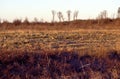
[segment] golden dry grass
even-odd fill
[[[63,30],[66,31],[71,30],[86,29],[98,29],[96,30],[100,29],[104,30],[105,29],[111,29],[109,30],[116,29],[120,29],[120,20],[119,18],[113,19],[108,18],[106,19],[94,19],[82,20],[78,20],[67,22],[61,22],[49,23],[45,22],[45,23],[36,22],[22,23],[23,22],[17,23],[13,23],[15,22],[11,23],[7,22],[0,23],[0,31],[12,30],[16,31],[14,30],[36,30],[41,31],[45,30],[49,31],[54,30],[60,31],[58,30],[63,31]]]
[[[118,79],[120,78],[119,74],[120,74],[120,45],[119,47],[120,41],[120,30],[100,30],[86,29],[88,30],[83,29],[80,29],[76,30],[44,30],[40,31],[36,30],[5,30],[0,32],[0,78],[3,78],[8,79],[6,78],[15,79],[24,79],[22,78],[29,79],[35,79],[33,78],[42,79],[71,79],[69,78],[80,79]]]
[[[86,30],[82,29],[80,30],[62,31],[58,30],[60,31],[53,30],[55,31],[44,31],[46,30],[41,31],[37,31],[33,30],[34,31],[29,30],[25,30],[9,31],[1,31],[0,34],[0,48],[9,51],[19,50],[24,51],[35,51],[44,50],[48,51],[63,50],[72,51],[70,50],[81,51],[84,53],[87,52],[94,54],[101,54],[102,51],[102,55],[104,54],[103,52],[106,52],[110,50],[120,50],[119,43],[120,45],[120,35],[119,30],[94,30],[90,29]]]
[[[3,79],[57,79],[119,79],[120,77],[120,26],[120,20],[118,19],[107,19],[103,20],[99,20],[99,24],[97,20],[81,20],[71,22],[55,23],[40,23],[42,24],[32,23],[27,24],[21,23],[22,24],[6,23],[0,24],[0,78]]]

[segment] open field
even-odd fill
[[[44,31],[33,31],[29,30],[9,31],[1,31],[0,34],[0,79],[52,79],[119,79],[120,77],[120,34],[119,30],[84,30],[80,29],[82,30],[62,31]]]
[[[93,52],[97,53],[104,52],[111,50],[120,50],[119,43],[120,45],[120,35],[119,30],[76,30],[72,31],[40,31],[42,32],[36,31],[16,31],[1,32],[0,35],[0,48],[9,51],[19,50],[24,51],[33,51],[46,50],[50,51],[51,50],[71,50],[82,51],[83,49],[83,52]]]
[[[120,79],[120,0],[81,0],[23,0],[0,0],[0,79]]]

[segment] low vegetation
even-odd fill
[[[13,22],[10,22],[6,20],[0,20],[0,79],[120,79],[120,8],[118,8],[118,10],[117,15],[113,15],[113,17],[108,17],[107,9],[101,12],[100,13],[96,19],[89,19],[85,20],[81,19],[78,19],[78,15],[79,11],[73,11],[75,12],[71,14],[71,13],[71,9],[67,11],[67,21],[66,19],[61,11],[56,12],[55,10],[52,10],[52,22],[45,22],[42,18],[40,22],[37,18],[34,18],[34,21],[30,22],[28,18],[23,19],[25,20],[17,19],[13,20]],[[57,17],[59,21],[60,22],[56,22],[55,20],[56,15],[59,17]],[[73,20],[71,17],[72,14]]]
[[[105,57],[97,57],[94,55],[85,54],[83,55],[79,55],[79,53],[74,51],[69,52],[65,51],[61,51],[47,52],[41,52],[43,51],[35,52],[13,52],[6,52],[6,54],[4,53],[0,58],[0,79],[119,79],[120,77],[120,55],[118,52],[118,51],[113,50],[108,52],[107,52]]]
[[[12,22],[14,23],[10,23],[7,21],[2,22],[4,23],[0,23],[0,79],[120,79],[120,40],[120,32],[119,34],[120,28],[120,19],[109,19],[87,20],[78,20],[67,22],[59,22],[47,23],[33,22],[29,22],[26,18],[24,22],[20,22],[22,21],[17,19]]]
[[[49,31],[55,30],[57,31],[61,30],[63,31],[70,30],[68,31],[72,30],[85,29],[98,29],[96,30],[100,29],[104,29],[102,30],[107,29],[109,30],[114,29],[120,29],[120,20],[119,18],[115,19],[112,19],[109,18],[105,19],[96,19],[80,20],[71,21],[57,22],[50,23],[48,22],[37,22],[39,21],[33,22],[29,22],[26,18],[25,21],[22,22],[21,20],[17,19],[15,20],[11,23],[7,21],[2,21],[4,22],[0,23],[0,31],[13,30],[13,31],[18,30],[34,30],[41,31],[45,30],[43,31],[48,30],[46,31],[50,30]]]
[[[19,30],[17,31],[1,31],[0,34],[0,79],[119,79],[120,77],[120,49],[119,45],[120,35],[119,30],[87,30],[61,31],[55,31],[57,30],[51,31],[44,31],[46,30],[40,31],[32,31],[28,30],[28,31]]]

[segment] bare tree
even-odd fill
[[[40,23],[44,23],[45,22],[43,18],[41,18],[40,21]]]
[[[73,20],[77,20],[78,15],[79,11],[75,11],[73,15]]]
[[[20,25],[22,22],[22,20],[20,19],[15,19],[14,21],[13,19],[13,24],[16,25]]]
[[[108,17],[108,15],[107,10],[104,10],[102,14],[103,15],[103,19],[109,18]]]
[[[29,23],[27,16],[23,22],[25,24],[29,24]]]
[[[56,21],[55,20],[55,15],[56,13],[53,9],[52,11],[52,15],[53,17],[52,22]]]
[[[108,15],[107,10],[104,10],[101,12],[100,13],[96,19],[97,19],[98,23],[98,24],[102,24],[107,22],[108,20]]]
[[[57,15],[60,22],[61,22],[61,12],[58,12]]]
[[[60,22],[63,21],[64,21],[64,16],[63,18],[62,12],[59,11],[57,14]]]
[[[69,9],[67,12],[68,17],[68,21],[70,21],[71,13],[71,11]]]
[[[120,18],[120,6],[118,9],[118,18]]]
[[[106,10],[102,11],[98,16],[97,19],[106,19],[108,15]]]
[[[36,23],[38,23],[39,22],[36,16],[34,19],[35,24]]]
[[[64,20],[64,18],[62,13],[61,12],[61,18],[63,22]]]

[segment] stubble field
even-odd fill
[[[120,34],[119,30],[75,30],[73,31],[8,31],[0,32],[0,78],[3,79],[7,78],[16,79],[68,79],[119,79],[120,77],[120,52],[119,54],[120,49],[119,44],[120,46]]]
[[[111,50],[116,49],[114,50],[119,50],[120,38],[120,34],[119,30],[78,30],[76,31],[40,31],[42,32],[36,31],[20,31],[16,32],[12,31],[4,32],[0,32],[0,47],[1,49],[5,49],[7,51],[17,50],[26,51],[30,51],[47,50],[78,50],[89,52],[94,52],[99,53],[101,51],[106,51],[104,52]]]

